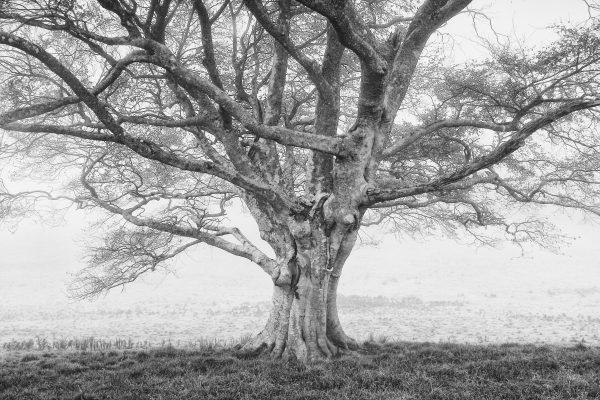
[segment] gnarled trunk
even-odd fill
[[[304,361],[331,357],[344,350],[357,348],[357,343],[344,332],[340,323],[337,311],[335,286],[338,278],[327,275],[319,276],[310,276],[302,274],[295,289],[290,286],[274,286],[271,312],[263,330],[243,346],[242,350],[253,352],[268,352],[274,357],[289,357]]]
[[[282,266],[282,270],[287,270],[291,266],[293,278],[291,283],[274,286],[271,311],[264,329],[242,347],[242,351],[257,352],[268,352],[274,357],[289,357],[303,361],[307,361],[331,357],[344,350],[357,348],[357,343],[344,332],[339,319],[336,300],[338,282],[343,265],[353,246],[357,235],[355,226],[339,226],[329,229],[315,218],[311,223],[296,224],[293,230],[296,241],[295,257]]]
[[[273,308],[263,331],[243,346],[246,351],[268,350],[276,357],[284,355],[304,361],[330,357],[343,350],[357,348],[357,343],[344,332],[338,315],[337,302],[337,289],[343,266],[352,250],[357,239],[358,231],[365,209],[362,205],[367,186],[365,178],[368,173],[369,157],[336,158],[336,165],[332,172],[336,182],[331,193],[317,192],[307,203],[306,212],[285,216],[281,213],[271,212],[259,202],[250,203],[263,238],[272,246],[280,263],[278,276],[274,277],[275,287],[273,297]],[[349,134],[362,153],[370,153],[377,128],[375,121],[362,118]],[[314,190],[319,189],[318,185],[313,185]]]

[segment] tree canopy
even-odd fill
[[[543,242],[548,233],[542,220],[514,216],[515,205],[556,205],[600,215],[600,136],[597,125],[600,102],[600,37],[597,5],[588,2],[590,18],[584,25],[555,27],[559,39],[542,49],[488,42],[489,58],[455,63],[444,50],[448,45],[436,32],[459,13],[482,14],[469,6],[472,0],[97,0],[5,0],[0,3],[1,159],[45,181],[38,190],[14,192],[0,185],[0,218],[25,216],[44,200],[64,201],[82,208],[99,208],[112,215],[104,242],[91,249],[90,266],[81,272],[73,293],[82,296],[94,295],[132,281],[200,242],[253,261],[272,277],[275,286],[274,311],[257,343],[305,357],[330,354],[352,343],[340,328],[334,297],[338,279],[361,226],[387,224],[398,230],[422,230],[436,225],[448,230],[465,229],[479,240],[488,240],[477,228],[493,226],[509,240]],[[237,199],[246,204],[274,255],[265,253],[226,217],[229,204]],[[281,322],[282,310],[292,315]],[[296,339],[303,346],[289,346]]]

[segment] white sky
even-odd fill
[[[549,27],[555,24],[580,24],[588,18],[588,9],[583,0],[474,0],[469,9],[484,12],[487,18],[480,16],[476,17],[478,33],[492,43],[496,43],[496,37],[502,44],[508,37],[513,45],[528,47],[540,46],[553,40],[556,36]],[[478,41],[472,26],[472,15],[463,14],[456,17],[448,23],[444,30],[450,33],[456,38],[455,53],[456,58],[460,60],[467,60],[476,57],[485,57],[485,50]],[[490,24],[497,33],[498,37],[491,31]]]

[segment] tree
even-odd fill
[[[583,27],[558,27],[559,40],[539,51],[490,44],[490,59],[458,65],[446,64],[436,32],[454,16],[468,11],[470,0],[224,0],[97,0],[6,0],[0,3],[0,76],[3,84],[0,126],[4,131],[0,153],[5,160],[53,183],[36,190],[13,193],[0,186],[0,216],[26,215],[45,199],[70,202],[82,208],[100,208],[112,216],[106,239],[92,250],[89,266],[81,272],[74,288],[76,296],[91,296],[130,282],[201,242],[255,262],[274,281],[273,308],[264,330],[243,347],[306,360],[328,357],[358,344],[343,331],[335,301],[343,265],[354,247],[361,225],[388,224],[401,231],[436,225],[448,229],[464,228],[479,240],[488,240],[477,227],[495,227],[511,240],[543,242],[548,233],[542,221],[511,217],[511,206],[549,204],[600,214],[600,137],[597,126],[600,86],[600,39],[595,5],[590,3],[590,20]],[[256,221],[262,238],[273,250],[265,254],[236,227],[225,224],[228,207],[235,198],[244,203]]]

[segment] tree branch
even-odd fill
[[[144,158],[157,161],[182,170],[204,173],[218,177],[269,201],[275,207],[284,207],[297,212],[305,210],[300,204],[279,189],[268,184],[245,176],[230,169],[213,162],[185,158],[161,147],[153,142],[132,137],[125,134],[118,136],[86,131],[70,127],[35,124],[21,124],[13,123],[2,126],[3,129],[20,132],[39,133],[50,133],[90,140],[117,143],[125,146]]]
[[[443,24],[456,15],[473,0],[426,0],[413,17],[405,36],[396,52],[389,78],[390,83],[386,90],[386,106],[389,116],[395,116],[407,92],[413,75],[422,52],[430,36]]]
[[[278,267],[276,262],[267,256],[255,246],[236,228],[228,230],[222,230],[214,234],[201,230],[201,226],[194,228],[164,222],[150,218],[145,218],[134,215],[132,211],[121,208],[101,199],[97,192],[87,180],[87,177],[100,157],[88,165],[84,170],[81,176],[80,180],[91,196],[90,200],[109,212],[122,216],[128,222],[137,226],[150,228],[157,231],[174,234],[179,236],[192,238],[223,250],[235,255],[246,258],[256,263],[271,276],[275,275]],[[236,244],[220,237],[226,234],[232,234],[241,244]]]
[[[335,0],[331,1],[313,0],[297,0],[302,4],[314,10],[328,19],[337,32],[339,41],[358,56],[362,63],[366,65],[370,72],[383,75],[388,70],[388,64],[377,49],[376,39],[370,30],[366,27],[357,14],[351,1],[345,0]]]
[[[441,129],[448,128],[453,128],[468,127],[486,129],[498,132],[508,132],[517,130],[516,121],[504,124],[482,121],[463,119],[449,119],[447,120],[437,121],[426,126],[415,130],[394,144],[382,150],[381,157],[385,159],[386,158],[399,153],[405,150],[413,144],[423,138]]]
[[[499,162],[523,146],[527,138],[540,129],[576,111],[600,106],[600,98],[585,98],[572,101],[546,113],[540,117],[525,124],[507,140],[485,156],[478,157],[471,162],[452,172],[425,184],[408,187],[404,186],[397,186],[390,188],[373,188],[367,189],[367,204],[371,205],[380,202],[442,190],[448,185],[459,181],[474,173]]]
[[[244,3],[252,13],[261,25],[288,53],[292,57],[303,67],[321,95],[325,97],[331,97],[331,88],[329,84],[322,74],[319,65],[314,61],[302,54],[295,44],[291,40],[285,30],[278,26],[271,20],[263,3],[259,0],[244,0]]]

